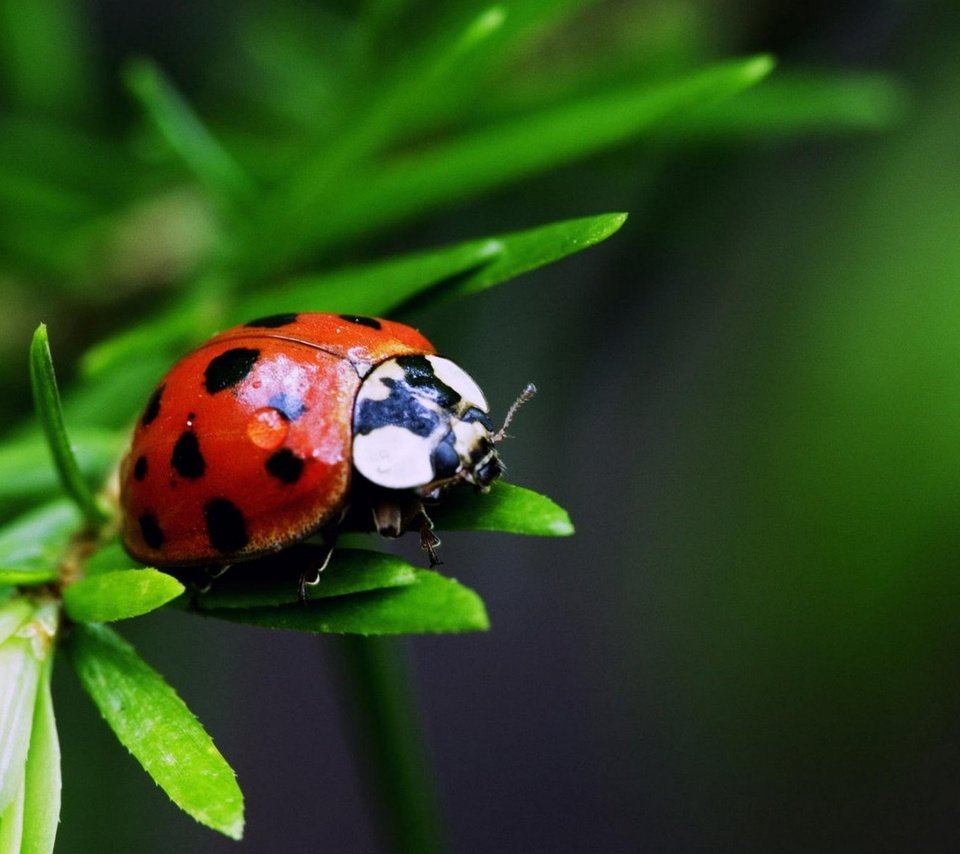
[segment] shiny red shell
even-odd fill
[[[397,355],[435,353],[433,346],[415,329],[389,320],[343,315],[306,313],[269,316],[222,332],[176,363],[156,388],[136,426],[130,451],[121,467],[122,538],[127,551],[142,562],[157,565],[224,564],[278,550],[337,521],[348,503],[351,475],[352,420],[354,401],[363,377],[374,365]]]

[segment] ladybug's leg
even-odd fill
[[[411,521],[417,523],[419,529],[421,549],[427,552],[429,557],[430,567],[432,568],[442,563],[438,555],[437,550],[441,543],[440,538],[436,535],[432,521],[421,503],[416,514]]]
[[[298,600],[302,603],[307,602],[307,587],[316,585],[320,582],[321,574],[328,565],[334,550],[336,539],[336,532],[324,532],[322,535],[323,543],[315,547],[308,563],[300,574],[298,590]]]

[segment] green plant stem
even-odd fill
[[[340,642],[344,667],[354,703],[352,719],[355,723],[360,750],[366,755],[370,792],[380,803],[386,828],[398,854],[440,854],[446,850],[439,804],[434,779],[426,753],[417,707],[408,681],[408,669],[403,649],[397,641],[346,635]]]

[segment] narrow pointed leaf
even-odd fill
[[[30,831],[23,840],[20,854],[52,854],[59,822],[61,799],[61,756],[50,687],[53,657],[49,657],[46,663],[39,684],[27,762],[25,783],[24,824]]]
[[[234,839],[241,839],[243,828],[243,798],[233,772],[200,724],[176,693],[163,678],[140,658],[132,647],[107,626],[78,624],[73,629],[64,647],[81,682],[120,741],[178,806],[199,822]]]
[[[185,163],[208,190],[227,200],[247,197],[253,189],[249,178],[201,121],[159,68],[149,60],[137,60],[126,68],[125,79],[130,90],[138,98],[150,119],[170,147]]]
[[[291,282],[264,295],[243,300],[233,318],[237,322],[270,312],[284,311],[346,311],[363,314],[384,315],[417,298],[430,301],[466,296],[505,281],[601,242],[619,229],[627,218],[625,214],[613,213],[553,223],[535,228],[468,242]]]
[[[540,536],[567,536],[575,533],[567,511],[545,496],[522,487],[497,481],[487,494],[478,494],[470,490],[451,490],[440,505],[431,509],[431,517],[438,530],[481,530]]]
[[[476,593],[454,580],[428,570],[415,570],[416,582],[399,588],[317,600],[298,605],[242,609],[230,608],[202,612],[219,618],[266,627],[321,633],[341,633],[367,635],[446,633],[485,630],[490,626],[483,602]]]
[[[63,593],[63,602],[67,613],[75,622],[110,622],[142,615],[158,608],[180,595],[185,589],[181,583],[169,575],[154,569],[128,569],[114,571],[88,576],[66,587]]]
[[[81,521],[79,512],[73,503],[64,498],[42,506],[19,517],[0,529],[0,566],[22,571],[33,570],[44,573],[57,565],[67,544]]]
[[[236,565],[214,581],[209,591],[192,597],[191,606],[204,610],[226,608],[249,608],[298,603],[299,577],[304,564],[297,559],[295,549],[288,549],[266,566],[260,561]],[[316,585],[307,588],[308,600],[315,600],[348,595],[386,588],[394,588],[413,584],[416,580],[416,569],[404,561],[391,555],[361,549],[337,549]]]
[[[35,332],[30,351],[30,373],[35,406],[64,489],[80,509],[89,524],[98,524],[105,520],[105,515],[97,503],[94,495],[83,479],[66,432],[45,324],[40,324]]]
[[[311,246],[314,252],[455,201],[461,204],[465,199],[581,159],[651,133],[663,123],[687,111],[710,106],[762,80],[774,66],[768,56],[724,63],[653,87],[646,84],[583,98],[456,138],[444,144],[361,170],[337,197],[323,199],[309,218],[314,236]]]

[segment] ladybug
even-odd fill
[[[372,514],[373,529],[391,538],[416,528],[433,566],[438,542],[422,502],[463,481],[485,491],[504,471],[496,447],[517,407],[535,392],[531,384],[513,406],[501,430],[494,431],[486,398],[476,382],[454,362],[436,354],[434,346],[415,329],[393,321],[345,314],[289,313],[260,318],[219,333],[174,365],[151,395],[138,422],[120,472],[123,545],[134,558],[151,566],[221,566],[269,555],[319,533],[328,547],[317,571],[329,560],[336,534],[348,511]]]

